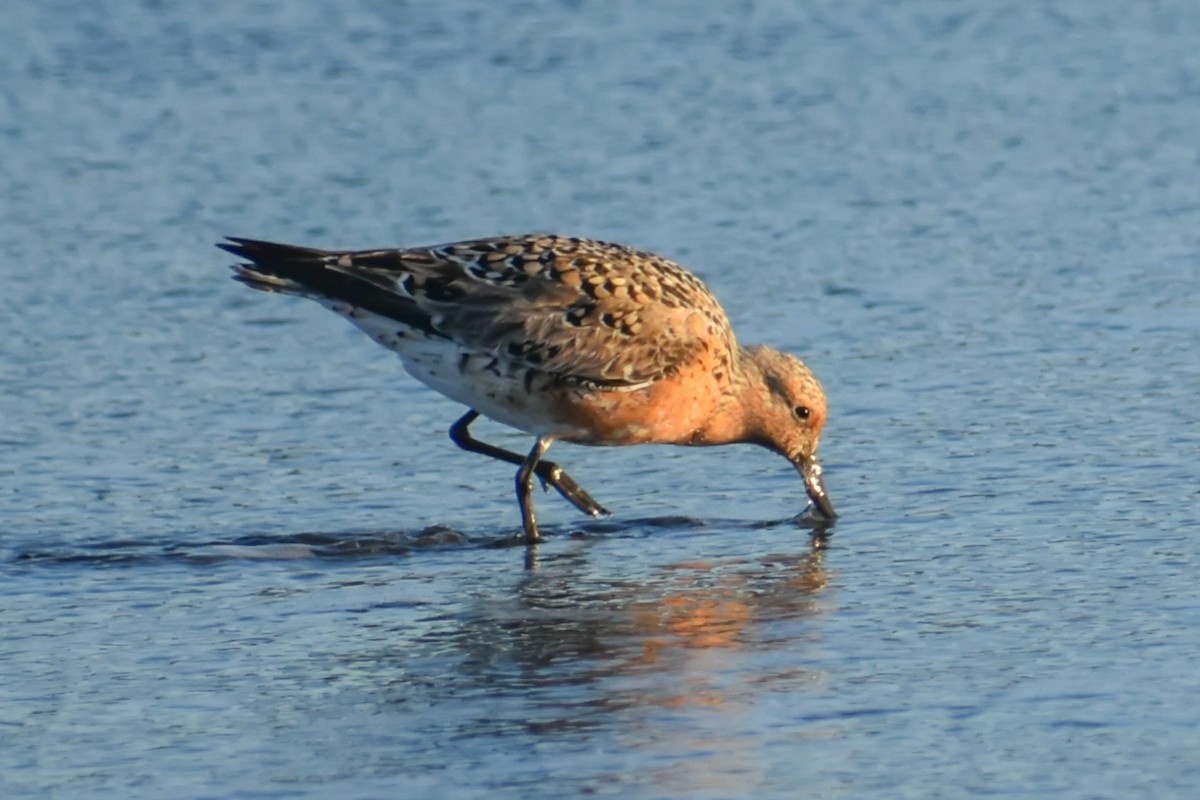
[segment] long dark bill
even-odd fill
[[[823,517],[831,521],[837,517],[832,501],[826,488],[820,463],[815,457],[808,457],[794,463],[803,478],[808,496],[814,506]]]

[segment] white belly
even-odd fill
[[[498,422],[535,435],[569,436],[579,433],[558,421],[550,402],[551,395],[542,392],[549,380],[544,374],[534,372],[531,377],[526,368],[502,361],[490,354],[474,352],[444,338],[432,336],[391,319],[342,304],[329,303],[328,307],[345,317],[383,346],[397,353],[409,374],[434,390]]]

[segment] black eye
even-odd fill
[[[807,406],[802,405],[795,407],[794,412],[796,417],[801,420],[805,420],[809,418],[811,414],[810,410]]]

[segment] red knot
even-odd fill
[[[787,458],[802,476],[811,505],[828,521],[836,517],[816,454],[827,411],[826,397],[815,374],[799,359],[766,346],[740,346],[722,307],[698,277],[662,256],[620,245],[572,237],[527,234],[407,249],[328,251],[233,237],[217,246],[248,261],[234,266],[235,278],[255,289],[309,297],[345,317],[383,346],[398,353],[411,376],[470,409],[450,429],[449,436],[458,447],[517,465],[516,488],[526,542],[541,540],[531,496],[534,476],[592,517],[609,513],[559,466],[542,458],[555,440],[588,445],[667,444],[701,446],[746,443],[760,445]],[[533,435],[537,441],[526,456],[474,439],[468,428],[480,414]]]

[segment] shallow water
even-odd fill
[[[1187,2],[960,5],[929,0],[902,4],[682,4],[314,3],[294,8],[27,3],[0,22],[1,239],[0,453],[0,794],[6,797],[794,797],[1191,797],[1200,778],[1200,593],[1197,589],[1200,425],[1200,103],[1200,9]],[[587,522],[551,493],[537,499],[549,540],[532,555],[508,544],[518,525],[509,468],[455,450],[444,432],[462,410],[406,378],[391,356],[316,304],[254,294],[226,279],[228,258],[210,245],[224,233],[331,246],[419,244],[533,229],[626,241],[673,256],[702,275],[722,298],[745,342],[766,341],[802,354],[827,384],[832,410],[822,449],[828,485],[842,515],[828,540],[798,521],[804,491],[786,462],[750,448],[551,451],[616,516]],[[523,450],[526,437],[481,425],[490,440]]]

